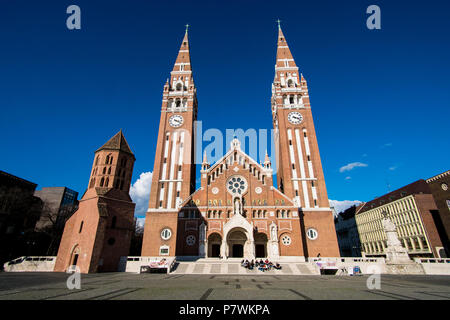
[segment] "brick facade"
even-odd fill
[[[128,255],[131,238],[134,228],[134,212],[135,206],[129,195],[129,191],[135,158],[130,149],[121,131],[96,151],[88,188],[79,203],[79,208],[68,220],[65,226],[55,265],[55,271],[63,272],[73,265],[77,265],[82,273],[86,273],[102,271],[117,271],[120,257]]]
[[[146,217],[142,250],[142,256],[154,256],[167,255],[172,256],[245,257],[314,256],[339,256],[339,252],[332,214],[330,210],[305,79],[299,74],[281,29],[279,29],[276,72],[273,88],[272,105],[273,122],[276,135],[278,190],[273,185],[273,168],[267,155],[263,164],[259,164],[242,151],[238,140],[234,139],[227,153],[211,167],[204,156],[201,172],[201,187],[194,192],[195,180],[195,165],[193,159],[193,126],[197,116],[197,101],[190,60],[188,37],[186,32],[170,78],[164,86],[160,121],[149,205]],[[290,95],[295,96],[296,102],[289,103]]]

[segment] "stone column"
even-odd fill
[[[222,240],[220,251],[220,256],[221,254],[222,259],[227,259],[227,252],[228,254],[226,238],[224,237]]]
[[[419,237],[417,237],[418,242],[421,250],[425,249],[423,247],[423,243],[421,238]]]
[[[413,237],[410,237],[410,239],[412,247],[412,251],[416,251],[416,249],[415,242]]]
[[[246,243],[247,250],[244,250],[244,256],[248,256],[248,259],[255,259],[255,245],[254,241],[250,240],[249,239]],[[248,252],[245,252],[246,251]]]

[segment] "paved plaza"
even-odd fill
[[[381,288],[377,290],[369,290],[366,285],[367,276],[313,276],[275,275],[208,275],[108,273],[81,275],[81,288],[69,290],[66,286],[66,282],[69,275],[62,273],[8,273],[2,272],[0,276],[0,300],[151,300],[156,299],[179,300],[217,300],[221,299],[232,300],[238,299],[273,300],[315,300],[338,299],[389,300],[450,300],[450,276],[408,275],[381,275]]]

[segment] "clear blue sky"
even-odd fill
[[[449,169],[450,63],[450,6],[448,1],[229,1],[80,1],[1,1],[0,3],[0,132],[2,139],[0,169],[43,186],[68,186],[82,194],[87,186],[93,158],[93,152],[121,128],[136,156],[133,183],[142,172],[152,171],[163,86],[175,61],[186,23],[190,24],[191,57],[198,94],[199,116],[204,128],[244,128],[271,128],[270,98],[275,62],[277,29],[275,20],[279,18],[297,64],[308,82],[317,135],[330,199],[367,201],[386,192],[388,183],[392,190],[421,178],[427,178]],[[67,5],[79,4],[82,14],[82,30],[70,32],[65,25]],[[375,3],[381,7],[381,30],[370,31],[366,27],[366,7]],[[354,161],[368,165],[344,172],[338,169]]]

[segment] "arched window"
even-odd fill
[[[111,167],[109,167],[108,170],[108,174],[111,174]]]
[[[106,174],[106,167],[104,167],[103,170],[103,174]]]
[[[183,86],[181,85],[183,84],[179,83],[176,85],[176,90],[179,91],[181,91]]]
[[[109,162],[109,164],[112,164],[113,160],[113,158],[111,155]]]
[[[291,78],[290,80],[289,78],[288,83],[288,87],[294,87],[294,83]]]
[[[105,164],[108,164],[109,162],[109,156],[108,154],[105,160]]]
[[[294,96],[291,95],[290,94],[289,99],[290,104],[294,104]]]
[[[176,101],[176,108],[180,108],[181,106],[181,101],[182,100],[178,99]]]
[[[99,157],[100,156],[97,156],[95,162],[95,166],[97,166],[98,165]]]
[[[105,183],[105,187],[108,187],[109,185],[109,178],[106,178]]]
[[[81,221],[79,232],[80,233],[81,233],[83,228],[84,222],[85,221]]]
[[[115,216],[113,216],[111,224],[111,228],[115,229],[114,228],[116,227],[117,217]]]
[[[103,187],[104,183],[104,179],[102,176],[100,183],[100,187]]]

